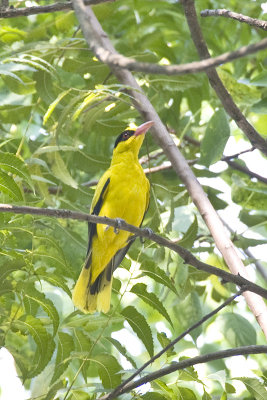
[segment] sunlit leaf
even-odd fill
[[[226,115],[225,111],[222,109],[217,110],[208,123],[205,135],[201,143],[200,149],[201,153],[201,163],[206,166],[208,166],[214,163],[219,160],[222,156],[225,146],[230,134],[230,130],[228,121]]]
[[[147,287],[145,284],[141,283],[137,283],[132,287],[131,292],[135,294],[146,303],[156,310],[167,319],[167,320],[172,326],[172,322],[168,313],[166,309],[163,304],[153,292],[149,292],[147,291]]]
[[[127,307],[121,311],[121,315],[125,318],[133,330],[134,331],[145,346],[150,356],[152,357],[153,355],[154,348],[152,334],[151,335],[151,330],[145,319],[143,315],[141,315],[133,306],[129,306]]]

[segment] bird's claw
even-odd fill
[[[152,229],[148,227],[142,229],[144,233],[146,233],[149,237],[153,235],[154,233]]]
[[[121,227],[124,221],[124,220],[120,218],[116,218],[115,221],[116,225],[114,227],[114,233],[117,234],[118,234]]]
[[[150,228],[143,228],[142,230],[144,233],[148,234],[149,237],[154,233],[152,229]],[[144,243],[145,239],[144,237],[140,237],[140,240],[142,244]]]

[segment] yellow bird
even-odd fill
[[[138,160],[139,151],[144,139],[145,134],[154,123],[150,121],[141,125],[135,130],[128,129],[119,135],[115,142],[110,168],[103,175],[97,185],[91,206],[90,213],[96,215],[123,219],[130,224],[140,227],[149,203],[150,185]],[[106,225],[89,223],[89,241],[86,261],[84,265],[74,289],[72,298],[75,306],[85,312],[93,313],[96,311],[109,312],[110,302],[113,272],[120,264],[132,243],[132,234],[122,230],[116,233],[113,228]]]

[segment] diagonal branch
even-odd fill
[[[0,18],[12,18],[22,16],[26,16],[47,13],[69,10],[73,9],[73,1],[67,1],[65,2],[60,2],[47,5],[39,6],[32,6],[21,8],[0,8]],[[104,2],[112,2],[116,0],[84,0],[84,3],[88,5],[95,5],[100,4]]]
[[[155,140],[163,150],[168,158],[171,162],[174,170],[186,186],[189,193],[210,231],[218,248],[222,254],[230,270],[234,274],[239,274],[249,279],[249,275],[242,262],[232,242],[226,234],[224,227],[216,212],[212,206],[205,193],[183,156],[179,150],[150,102],[133,76],[130,71],[109,65],[111,70],[119,81],[128,88],[134,105],[144,119],[154,121],[154,127],[151,131]],[[84,5],[82,0],[73,0],[75,12],[81,26],[82,31],[90,49],[96,54],[99,47],[110,53],[117,54],[116,50],[107,36],[94,14],[91,8]],[[267,338],[267,309],[262,299],[253,293],[245,292],[244,297],[256,318]],[[103,62],[101,52],[97,57]]]
[[[27,214],[36,215],[66,219],[71,219],[106,225],[132,233],[137,236],[148,239],[162,246],[164,246],[177,253],[184,260],[186,264],[192,265],[196,268],[209,274],[213,274],[223,279],[224,282],[232,282],[241,287],[246,286],[247,290],[255,293],[267,299],[267,290],[259,286],[239,275],[240,274],[235,275],[221,269],[205,263],[199,260],[191,253],[186,249],[171,241],[150,231],[150,229],[142,229],[127,223],[123,220],[120,220],[97,216],[75,211],[63,209],[51,209],[23,206],[16,206],[8,204],[0,204],[0,212],[9,212],[17,214]]]
[[[218,16],[222,16],[227,18],[231,18],[237,20],[242,23],[246,23],[257,28],[264,29],[262,30],[267,30],[267,21],[262,20],[249,17],[242,14],[227,10],[228,9],[217,9],[213,10],[208,9],[201,11],[200,15],[203,17],[208,17],[213,16],[217,17]]]
[[[224,86],[215,69],[208,69],[206,72],[211,85],[216,93],[229,116],[235,121],[237,125],[245,134],[253,146],[263,152],[263,154],[267,155],[267,141],[261,137],[254,127],[250,124],[241,111],[234,102],[231,96]],[[194,0],[181,0],[183,5],[186,17],[193,41],[201,59],[209,59],[210,55],[199,24],[194,4]]]
[[[168,366],[160,369],[145,376],[129,384],[122,389],[117,395],[121,395],[130,391],[146,383],[147,383],[176,371],[190,367],[198,364],[205,363],[211,361],[240,355],[259,354],[267,354],[267,346],[261,345],[252,345],[250,346],[244,346],[201,355],[178,362],[175,362]],[[100,398],[99,400],[106,400],[109,398],[108,395]]]
[[[128,378],[118,386],[110,393],[102,398],[102,400],[107,399],[105,400],[110,400],[115,398],[119,394],[121,394],[122,389],[137,376],[147,367],[181,340],[188,334],[201,325],[206,321],[216,314],[221,310],[228,305],[239,296],[240,296],[245,289],[246,288],[242,288],[242,289],[232,296],[230,297],[218,307],[214,310],[206,315],[186,330],[176,338],[172,341],[158,353],[151,358],[146,362],[139,368]]]

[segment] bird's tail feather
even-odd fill
[[[96,281],[92,284],[90,283],[91,273],[91,267],[87,268],[83,267],[77,282],[74,288],[72,297],[74,305],[79,309],[86,313],[93,313],[97,311],[101,311],[105,313],[109,311],[110,305],[111,292],[112,284],[112,276],[110,276],[105,269],[98,277]]]

